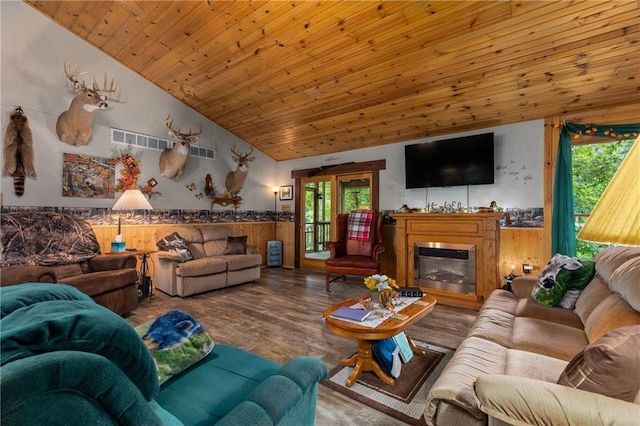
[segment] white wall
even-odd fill
[[[186,131],[190,127],[196,131],[201,120],[205,129],[197,145],[215,148],[216,161],[190,157],[185,172],[180,178],[172,180],[160,176],[158,164],[161,151],[138,148],[132,151],[135,158],[141,161],[141,175],[138,183],[143,186],[149,178],[155,177],[159,184],[155,189],[164,195],[151,198],[154,208],[209,209],[209,200],[194,197],[203,189],[206,173],[212,175],[216,189],[220,192],[224,191],[224,180],[228,172],[235,169],[230,149],[234,142],[237,150],[248,151],[248,144],[202,116],[175,98],[165,93],[147,81],[22,2],[1,2],[1,121],[3,136],[11,113],[19,104],[28,118],[33,135],[37,178],[27,178],[25,194],[21,197],[14,196],[12,176],[3,176],[1,180],[4,205],[90,207],[111,207],[115,199],[95,199],[62,197],[62,153],[74,153],[109,158],[118,157],[118,150],[125,146],[110,143],[110,128],[112,127],[169,139],[164,121],[170,113],[174,118],[174,124]],[[63,64],[68,57],[81,70],[91,72],[83,78],[89,83],[94,75],[101,85],[104,72],[117,80],[118,92],[108,97],[109,108],[95,112],[92,139],[88,145],[80,147],[71,146],[58,140],[55,130],[57,116],[67,109],[74,96],[64,72]],[[276,162],[257,150],[245,185],[240,194],[243,198],[242,210],[272,210],[274,177]],[[185,187],[193,181],[198,189],[192,192]],[[215,209],[226,209],[216,205]]]
[[[112,207],[114,200],[62,197],[62,153],[76,153],[101,157],[116,157],[122,146],[110,143],[110,128],[113,127],[168,139],[164,119],[171,113],[177,126],[196,129],[200,120],[204,126],[204,131],[197,144],[215,149],[217,158],[213,161],[191,157],[184,174],[174,181],[160,176],[158,168],[159,150],[133,149],[134,158],[142,161],[139,185],[153,177],[160,183],[155,189],[164,195],[151,200],[155,208],[209,209],[209,201],[205,198],[200,200],[193,196],[201,191],[207,173],[212,175],[217,191],[224,191],[224,178],[235,166],[231,159],[230,148],[235,142],[238,150],[246,151],[249,145],[193,110],[23,3],[1,1],[0,5],[1,39],[1,127],[4,134],[10,114],[16,106],[21,105],[29,119],[34,138],[37,178],[27,178],[25,194],[21,197],[14,196],[12,177],[3,175],[0,181],[4,205],[84,207]],[[459,202],[464,206],[485,206],[494,200],[502,207],[541,207],[543,203],[543,120],[528,122],[377,147],[281,162],[276,162],[258,151],[253,151],[256,159],[251,163],[249,177],[241,193],[243,199],[242,210],[273,210],[272,186],[293,184],[290,171],[347,162],[386,159],[386,169],[380,173],[380,210],[394,210],[403,205],[420,208],[429,203]],[[496,184],[473,186],[461,187],[405,190],[404,181],[404,144],[493,131],[496,137]],[[67,109],[74,95],[64,75],[63,64],[67,58],[101,82],[104,72],[116,79],[119,91],[109,99],[109,109],[95,112],[93,138],[86,147],[74,147],[59,141],[55,132],[55,125],[58,115]],[[191,192],[185,186],[195,182],[199,190]],[[216,205],[213,209],[226,209]]]
[[[543,206],[543,168],[544,120],[536,120],[517,124],[493,127],[479,131],[459,133],[352,151],[282,162],[278,163],[278,181],[279,185],[292,184],[291,170],[345,163],[386,159],[386,170],[380,171],[380,210],[396,210],[404,204],[411,208],[423,208],[429,203],[440,205],[446,203],[459,203],[463,206],[489,206],[491,201],[496,201],[499,206],[525,208]],[[481,133],[494,132],[495,142],[495,159],[496,171],[494,184],[443,188],[417,189],[405,189],[404,152],[404,145]]]

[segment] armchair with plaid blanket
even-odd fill
[[[330,252],[330,257],[325,261],[326,281],[326,291],[330,293],[330,283],[346,275],[367,276],[380,272],[381,265],[380,256],[385,250],[382,240],[381,227],[383,217],[380,213],[369,210],[355,210],[348,214],[339,214],[336,219],[337,233],[337,240],[328,242],[326,246]],[[337,276],[331,278],[332,273]]]

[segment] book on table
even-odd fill
[[[371,315],[371,311],[366,310],[362,309],[358,309],[347,307],[342,307],[331,313],[332,317],[340,319],[345,319],[353,321],[357,321],[361,322]]]

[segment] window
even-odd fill
[[[597,140],[591,142],[580,139],[572,146],[572,164],[576,233],[580,230],[624,158],[633,144],[634,140],[620,141],[608,141],[604,142]],[[591,258],[606,245],[577,240],[576,253],[578,257]]]

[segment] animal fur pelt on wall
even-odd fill
[[[24,114],[22,109],[19,105],[10,116],[10,120],[5,133],[4,142],[4,161],[3,174],[7,174],[13,176],[14,180],[14,190],[16,195],[21,196],[24,192],[24,184],[26,176],[32,177],[36,176],[34,165],[33,140],[27,117]]]

